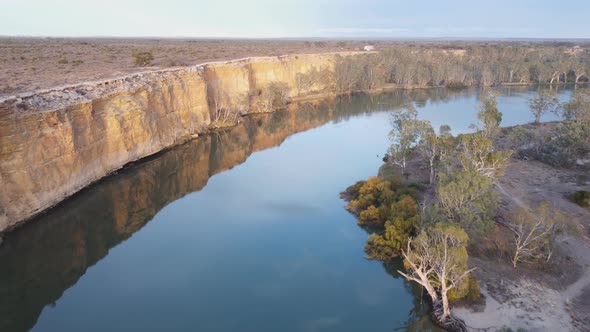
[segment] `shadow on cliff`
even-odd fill
[[[443,100],[453,97],[446,90],[430,89],[411,91],[399,91],[371,96],[355,96],[292,104],[289,110],[267,114],[251,115],[243,119],[242,123],[229,130],[210,134],[136,163],[84,190],[29,223],[9,234],[0,248],[0,331],[26,331],[33,327],[45,306],[54,304],[68,288],[75,284],[85,271],[106,256],[110,249],[125,241],[144,226],[165,206],[182,197],[205,187],[210,177],[242,163],[253,153],[279,145],[290,135],[320,126],[331,121],[339,122],[360,114],[390,110],[412,101],[420,102]]]

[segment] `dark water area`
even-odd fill
[[[140,330],[221,331],[353,331],[436,330],[425,315],[429,307],[418,298],[419,289],[396,274],[397,266],[384,267],[380,262],[365,260],[363,248],[368,235],[343,208],[344,204],[338,194],[352,183],[376,174],[388,144],[387,135],[390,129],[388,111],[412,101],[416,105],[421,118],[431,120],[434,126],[449,124],[455,133],[468,132],[469,125],[476,122],[478,90],[449,91],[444,89],[387,92],[374,96],[354,96],[293,105],[289,111],[246,117],[241,124],[227,131],[210,134],[142,161],[88,188],[26,225],[7,235],[0,249],[0,331],[117,331]],[[502,88],[498,106],[504,114],[504,125],[513,125],[532,121],[526,102],[535,88]],[[571,96],[571,88],[558,93],[563,102]],[[543,120],[555,120],[556,116],[548,115]]]

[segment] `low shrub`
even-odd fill
[[[416,199],[418,186],[404,186],[399,178],[392,177],[385,180],[378,177],[372,177],[365,181],[360,181],[349,187],[341,196],[349,200],[347,209],[356,215],[359,225],[368,227],[379,232],[370,236],[365,247],[368,259],[376,259],[386,262],[398,257],[407,244],[410,237],[415,234],[419,220],[419,211]]]
[[[286,107],[288,102],[289,87],[285,83],[277,82],[272,82],[267,86],[263,89],[259,91],[257,98],[256,107],[258,111],[267,112],[275,111]]]
[[[457,81],[450,81],[446,83],[446,88],[451,89],[462,89],[467,88],[467,85],[465,83]]]
[[[376,226],[385,227],[385,231],[380,234],[374,234],[370,236],[365,247],[365,251],[369,259],[375,259],[386,262],[400,256],[401,252],[407,245],[409,238],[415,234],[419,220],[418,205],[414,198],[404,195],[397,201],[392,203],[388,206],[383,204],[378,210],[372,206],[362,212],[373,211],[378,211],[377,217],[380,218],[374,222],[369,224],[367,220],[361,219],[364,215],[359,216],[359,224],[375,227]],[[381,225],[383,219],[387,220]]]
[[[481,294],[480,286],[476,279],[470,274],[468,278],[464,279],[464,281],[456,287],[450,290],[448,294],[449,301],[454,302],[459,300],[474,301],[480,298]]]
[[[144,67],[150,65],[154,58],[153,54],[150,52],[137,52],[133,54],[132,53],[133,61],[134,65],[138,67]]]
[[[589,207],[590,205],[590,192],[581,190],[570,195],[569,198],[570,200],[583,207]]]
[[[532,146],[518,152],[524,156],[529,156],[540,161],[556,167],[565,167],[567,168],[575,166],[576,160],[589,151],[590,141],[590,130],[583,124],[571,121],[565,121],[556,126],[555,130],[549,135],[542,137],[531,138]]]
[[[399,231],[394,225],[389,225],[382,234],[373,234],[369,237],[365,246],[365,250],[368,259],[373,259],[388,262],[400,256],[401,252],[407,245],[409,235]]]

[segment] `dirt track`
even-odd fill
[[[505,325],[513,329],[522,328],[528,331],[590,331],[590,241],[588,231],[590,227],[590,210],[578,206],[567,199],[566,195],[577,190],[590,190],[590,181],[582,171],[556,169],[539,162],[513,159],[504,176],[497,187],[507,211],[520,207],[528,209],[541,203],[546,202],[568,214],[569,226],[579,230],[580,235],[574,236],[565,234],[558,237],[553,262],[554,268],[548,271],[523,264],[516,269],[512,268],[509,263],[479,259],[472,259],[472,265],[478,267],[476,275],[482,287],[482,292],[486,297],[486,305],[482,312],[475,312],[466,308],[458,308],[453,312],[475,330],[495,331]]]

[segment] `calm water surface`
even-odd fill
[[[197,331],[364,331],[435,330],[424,315],[427,309],[415,296],[416,288],[396,275],[397,266],[384,267],[380,262],[365,260],[363,249],[368,234],[356,225],[354,217],[346,212],[338,194],[350,184],[376,174],[387,146],[388,111],[410,101],[415,103],[422,118],[431,120],[434,126],[449,124],[455,133],[467,132],[470,124],[476,121],[477,89],[452,93],[441,89],[407,92],[401,91],[370,97],[345,98],[302,105],[297,110],[247,118],[243,124],[227,132],[212,134],[146,160],[94,185],[33,222],[8,235],[0,249],[0,331],[69,331],[174,330]],[[502,89],[499,106],[504,115],[504,125],[514,125],[532,120],[526,104],[532,88]],[[559,95],[562,100],[570,98],[571,90],[564,89]],[[543,120],[553,120],[556,116],[549,115]]]

